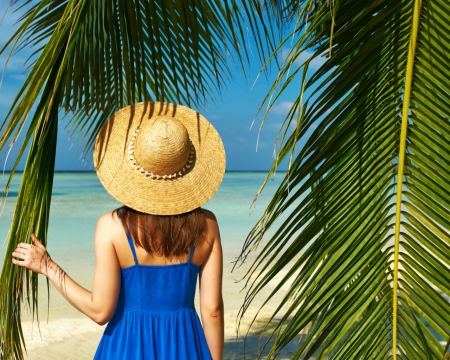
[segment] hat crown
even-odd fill
[[[142,102],[125,107],[119,110],[107,120],[100,130],[94,148],[94,163],[99,179],[109,193],[119,202],[139,212],[157,215],[174,215],[189,212],[201,206],[209,200],[218,189],[225,172],[225,151],[219,134],[212,124],[196,111],[181,105],[158,102]]]
[[[158,116],[152,121],[143,124],[136,137],[134,144],[134,156],[136,160],[144,169],[150,173],[159,174],[172,174],[182,169],[186,164],[189,158],[190,152],[190,141],[188,132],[185,126],[178,120],[172,117],[162,116]]]

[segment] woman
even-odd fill
[[[222,253],[218,226],[214,214],[199,207],[210,199],[220,186],[225,170],[225,153],[219,134],[208,121],[195,111],[179,105],[144,102],[124,108],[112,116],[103,126],[97,138],[94,151],[94,162],[97,174],[106,190],[125,206],[101,216],[97,223],[94,240],[96,264],[92,292],[83,288],[74,281],[52,260],[39,240],[32,234],[32,244],[20,243],[13,254],[13,263],[47,276],[62,295],[76,308],[99,324],[108,323],[94,359],[222,359],[224,335],[222,287]],[[197,277],[199,277],[200,307],[203,329],[194,308],[194,299]]]

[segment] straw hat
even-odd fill
[[[220,137],[213,125],[197,112],[184,106],[158,102],[142,102],[122,109],[109,118],[100,130],[96,140],[94,151],[94,163],[99,179],[107,191],[117,200],[127,206],[141,212],[158,215],[172,215],[184,213],[199,207],[210,199],[220,186],[225,172],[225,151]]]

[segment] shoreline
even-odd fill
[[[259,251],[253,252],[243,265],[231,272],[233,265],[240,253],[248,233],[262,214],[281,180],[281,175],[266,185],[266,190],[260,195],[257,205],[253,204],[254,197],[265,177],[265,172],[246,171],[227,174],[217,193],[204,207],[214,212],[219,222],[224,256],[224,271],[223,294],[225,305],[225,324],[226,346],[224,359],[244,359],[244,339],[250,322],[262,303],[273,287],[269,286],[258,297],[249,309],[240,329],[240,336],[236,338],[236,318],[245,298],[244,281],[240,282],[254,257],[258,255]],[[98,217],[120,205],[105,191],[94,173],[76,173],[58,172],[55,176],[52,199],[47,248],[52,257],[74,280],[87,289],[91,289],[95,263],[93,248],[93,235]],[[45,278],[41,276],[39,280],[39,292],[38,299],[39,307],[40,329],[27,310],[26,299],[21,305],[24,336],[28,351],[28,359],[92,359],[104,328],[99,326],[70,306],[58,292],[51,286],[49,303],[47,297],[47,287]],[[15,208],[15,197],[9,196],[2,204],[3,213],[0,219],[0,237],[3,241],[0,247],[2,254],[0,263],[9,258],[4,253],[9,228]],[[248,350],[247,358],[256,358],[260,336],[251,331],[246,346]],[[262,323],[271,316],[275,306],[269,304],[258,316],[258,323]],[[13,181],[10,190],[10,195],[19,188],[20,173]],[[282,289],[277,295],[278,300],[286,293]],[[196,307],[198,313],[198,290]]]
[[[45,278],[41,276],[39,280],[39,310],[40,324],[32,320],[24,301],[22,305],[22,325],[27,351],[26,359],[32,360],[55,359],[92,359],[104,330],[106,326],[100,326],[75,309],[51,286],[50,291],[50,309],[47,313],[48,303],[46,299],[47,295]],[[274,286],[268,286],[248,309],[241,322],[239,329],[239,337],[236,333],[237,316],[244,300],[245,293],[242,289],[245,281],[237,282],[243,277],[251,262],[251,258],[242,266],[231,273],[232,263],[230,255],[225,255],[224,260],[223,295],[225,308],[224,316],[225,322],[225,342],[224,359],[230,360],[239,359],[244,359],[244,350],[246,355],[245,359],[252,359],[257,357],[259,346],[264,343],[266,336],[260,339],[260,332],[272,314],[285,292],[285,288],[279,292],[271,302],[260,311],[260,305],[273,288],[278,279],[274,279]],[[69,276],[73,275],[73,278],[90,290],[93,272],[89,277],[90,269],[81,270],[76,273],[68,271]],[[296,340],[281,353],[281,358],[289,359],[295,352]],[[199,315],[198,287],[195,302],[196,310]],[[250,324],[257,313],[257,318],[249,332]]]
[[[41,340],[36,327],[35,330],[34,340],[28,342],[27,352],[25,356],[26,360],[59,360],[63,359],[72,360],[85,360],[92,359],[104,330],[104,326],[99,326],[87,319],[79,319],[63,318],[56,321],[51,325],[41,324]],[[257,358],[260,347],[265,343],[267,336],[260,337],[258,334],[250,334],[247,336],[242,336],[238,338],[235,336],[225,336],[223,360],[252,359]],[[290,359],[295,352],[296,348],[296,342],[294,341],[285,348],[277,359]],[[54,328],[58,328],[58,335],[46,341]],[[24,336],[27,336],[30,327],[29,324],[24,324]],[[267,347],[264,353],[267,353]]]
[[[54,173],[57,174],[96,174],[96,170],[55,170]],[[266,170],[226,170],[225,173],[239,173],[243,174],[248,173],[267,173],[271,170],[270,169]],[[1,171],[2,175],[6,175],[11,173],[11,169],[7,170]],[[17,170],[13,173],[18,174],[23,174],[24,170]],[[287,170],[278,170],[275,172],[280,173],[287,173]]]

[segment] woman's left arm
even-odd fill
[[[36,237],[32,235],[33,244],[20,243],[12,255],[14,264],[18,265],[47,276],[56,288],[70,304],[96,322],[102,325],[108,322],[114,313],[120,288],[120,268],[112,239],[115,234],[113,229],[117,228],[117,223],[111,213],[107,213],[98,220],[95,232],[95,257],[96,263],[92,291],[88,291],[73,280],[51,259],[45,248]]]

